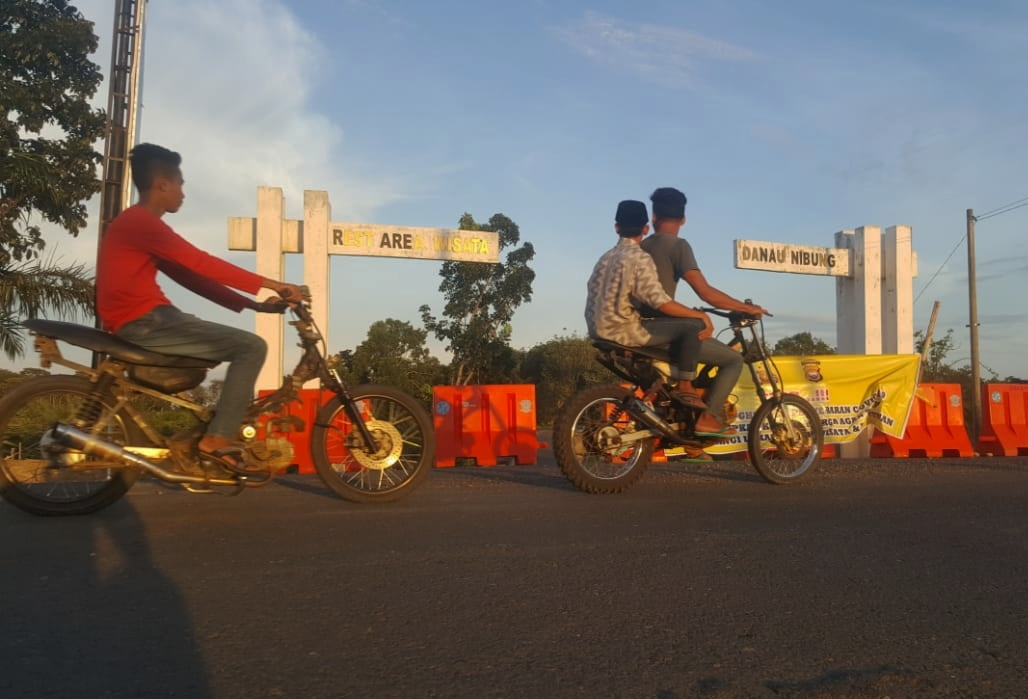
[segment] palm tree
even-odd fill
[[[25,353],[25,335],[20,319],[37,317],[41,315],[75,316],[92,314],[94,306],[94,284],[85,267],[80,264],[62,268],[52,257],[44,261],[38,259],[0,267],[0,348],[9,359],[13,359]]]

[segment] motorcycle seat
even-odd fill
[[[625,346],[608,340],[600,339],[594,339],[592,345],[597,349],[604,352],[614,352],[643,357],[670,363],[671,360],[667,346],[640,347],[636,346]]]
[[[192,357],[156,353],[123,340],[108,332],[86,326],[71,323],[41,319],[24,320],[23,325],[36,335],[53,338],[100,353],[106,354],[117,360],[134,365],[180,368],[210,368],[217,366],[218,362]]]

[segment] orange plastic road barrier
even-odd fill
[[[1028,454],[1028,384],[985,384],[982,391],[983,419],[982,433],[978,443],[979,452],[994,455],[1014,456]]]
[[[871,440],[870,455],[874,457],[973,457],[974,451],[965,427],[961,386],[957,384],[925,383],[919,385],[918,397],[914,399],[904,437],[900,439],[875,431]],[[926,396],[929,400],[924,400],[921,396]]]
[[[536,430],[535,385],[474,385],[470,386],[437,386],[433,388],[433,420],[436,437],[436,467],[454,467],[459,459],[474,459],[478,466],[495,466],[500,459],[512,457],[518,465],[535,464],[539,447]]]

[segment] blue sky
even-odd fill
[[[656,186],[677,186],[690,197],[686,233],[710,282],[737,297],[751,297],[776,314],[767,324],[770,341],[805,330],[835,344],[834,280],[732,268],[734,238],[832,246],[835,231],[866,225],[911,225],[920,273],[915,282],[915,328],[926,327],[934,300],[942,301],[938,332],[954,328],[958,365],[969,357],[965,209],[983,213],[1028,196],[1027,5],[1021,2],[861,1],[588,2],[535,0],[512,2],[350,0],[316,1],[184,0],[149,3],[140,137],[183,153],[187,199],[168,223],[201,246],[252,269],[252,254],[226,252],[226,217],[255,215],[257,185],[283,187],[289,217],[302,218],[303,189],[328,190],[335,220],[453,228],[465,210],[481,221],[499,211],[511,217],[536,249],[534,299],[514,316],[513,345],[526,348],[559,334],[583,333],[584,285],[595,259],[615,242],[611,219],[620,198],[646,199]],[[1028,314],[1023,303],[1028,207],[978,223],[976,239],[982,362],[1002,375],[1028,376],[1020,345],[1028,338]],[[420,327],[419,304],[442,309],[437,262],[346,257],[332,260],[332,349],[354,347],[375,320],[392,316]],[[102,39],[95,61],[108,73],[114,0],[76,3]],[[96,231],[95,222],[76,240],[54,234],[51,247],[64,259],[92,260]],[[176,291],[172,298],[189,311],[248,328],[253,322]],[[291,282],[301,280],[299,259],[286,264]],[[682,284],[679,301],[699,303]],[[106,83],[96,101],[106,105]]]

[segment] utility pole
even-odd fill
[[[975,245],[974,235],[976,218],[972,209],[967,209],[966,214],[968,262],[969,304],[970,355],[972,378],[972,420],[971,431],[972,442],[976,442],[981,433],[982,418],[980,364],[979,357],[979,345],[976,280]]]
[[[131,191],[128,152],[135,143],[142,74],[143,36],[146,0],[115,0],[111,66],[104,151],[102,166],[102,183],[100,205],[100,223],[97,238],[97,256],[99,256],[100,243],[109,223],[130,203]],[[98,367],[100,354],[93,352],[92,367]],[[103,327],[98,313],[94,322],[97,328]]]
[[[107,118],[108,118],[103,162],[103,176],[100,207],[101,218],[98,236],[98,246],[108,224],[130,203],[131,179],[129,171],[128,152],[135,143],[142,72],[143,36],[146,0],[115,0],[115,10]]]

